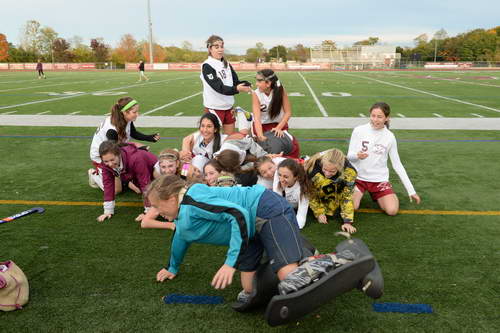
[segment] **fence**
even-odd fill
[[[345,58],[343,62],[337,61],[332,63],[322,62],[323,63],[316,62],[300,63],[296,62],[278,63],[273,62],[267,63],[232,63],[233,68],[238,71],[257,71],[268,68],[277,71],[322,71],[361,70],[463,70],[493,69],[496,70],[500,69],[500,62],[440,62],[436,63],[430,62],[408,61],[397,59],[389,61],[348,61]],[[138,63],[129,63],[117,66],[116,64],[110,63],[44,63],[43,66],[44,71],[75,71],[98,70],[117,70],[138,71]],[[201,63],[156,63],[154,64],[145,64],[146,71],[201,71]],[[5,70],[34,71],[36,68],[36,63],[0,63],[0,70]]]

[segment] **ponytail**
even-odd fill
[[[273,91],[272,95],[272,99],[269,108],[269,113],[270,119],[274,119],[280,114],[282,107],[283,103],[283,99],[284,89],[274,71],[270,69],[265,69],[258,72],[257,75],[262,77],[262,79],[271,83],[270,87]]]
[[[130,97],[123,97],[118,100],[111,108],[111,124],[115,127],[118,134],[118,142],[122,143],[126,141],[127,139],[126,129],[127,123],[124,116],[122,111],[124,107],[134,100]]]

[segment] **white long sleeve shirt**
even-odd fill
[[[301,197],[301,189],[300,185],[297,180],[294,185],[290,187],[282,188],[278,177],[276,172],[273,187],[273,191],[283,196],[297,212],[296,217],[298,225],[301,230],[305,225],[307,216],[307,212],[309,207],[309,199],[305,195]]]
[[[401,162],[397,148],[397,142],[393,133],[385,127],[382,129],[374,129],[370,123],[358,126],[353,130],[350,141],[347,157],[357,171],[357,178],[364,181],[373,182],[384,182],[389,181],[389,170],[387,164],[388,157],[390,158],[393,169],[395,170],[409,195],[412,195],[416,193],[404,167]],[[361,151],[369,154],[368,157],[362,160],[358,158],[357,153]]]

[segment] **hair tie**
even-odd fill
[[[281,86],[281,84],[280,80],[277,80],[276,82],[276,86],[279,87]]]

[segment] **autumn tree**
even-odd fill
[[[288,49],[287,58],[288,60],[292,60],[300,62],[306,62],[309,60],[310,54],[310,49],[305,47],[301,44],[298,44]]]
[[[53,49],[54,61],[61,62],[70,62],[74,59],[74,55],[73,54],[70,50],[70,43],[68,42],[63,38],[57,38],[53,43]]]
[[[122,37],[117,47],[113,50],[112,54],[112,58],[113,62],[121,63],[132,62],[138,62],[139,55],[138,48],[138,43],[131,34],[126,34],[122,36]]]
[[[97,62],[105,62],[108,60],[109,54],[109,46],[107,46],[104,42],[102,38],[93,38],[95,39],[91,39],[90,47],[91,47],[94,59]]]
[[[377,37],[369,37],[368,39],[359,41],[354,43],[353,45],[366,45],[370,46],[371,45],[375,45],[379,42],[379,38]]]
[[[287,62],[287,49],[285,46],[281,45],[278,45],[270,49],[268,53],[271,58],[275,58],[278,62],[281,59],[282,62]]]
[[[39,30],[38,37],[39,47],[38,51],[48,59],[49,57],[53,60],[52,58],[53,54],[53,46],[54,42],[58,37],[58,33],[53,30],[52,28],[48,27],[44,27]]]
[[[267,52],[265,48],[264,47],[263,43],[259,42],[258,42],[254,48],[250,48],[246,50],[245,59],[245,61],[250,62],[256,62],[263,61]]]
[[[166,54],[166,52],[164,48],[158,44],[154,43],[153,44],[153,62],[158,63],[165,62]],[[145,41],[142,41],[139,45],[140,55],[139,53],[140,58],[144,60],[145,62],[149,62],[150,57],[150,53],[149,42]]]
[[[21,37],[21,48],[29,52],[37,53],[40,52],[40,48],[39,35],[41,26],[39,22],[35,20],[28,20],[22,29],[20,39]]]
[[[6,61],[8,59],[9,55],[9,44],[7,41],[6,35],[0,33],[0,62]]]

